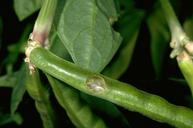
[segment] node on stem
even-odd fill
[[[27,63],[28,63],[28,65],[30,73],[31,75],[34,71],[35,73],[35,65],[32,64],[30,60],[30,54],[33,49],[39,47],[41,47],[41,44],[39,42],[32,39],[32,34],[30,34],[30,36],[28,40],[26,50],[25,48],[25,53],[26,57],[24,61]]]

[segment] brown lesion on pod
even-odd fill
[[[106,87],[106,83],[104,79],[104,78],[98,75],[93,75],[95,76],[88,77],[86,81],[86,86],[91,90],[94,92],[100,93],[105,91],[107,86]]]

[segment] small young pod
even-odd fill
[[[188,54],[187,52],[183,51],[177,58],[178,64],[180,69],[188,84],[191,90],[193,96],[193,62],[191,58]]]

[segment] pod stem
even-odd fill
[[[191,56],[189,56],[189,54],[185,51],[183,51],[180,55],[179,54],[177,58],[178,64],[178,65],[180,69],[188,84],[191,90],[192,96],[193,94],[193,62]]]
[[[57,5],[57,0],[44,0],[43,4],[36,21],[34,27],[33,31],[30,38],[33,40],[35,40],[43,45],[46,40],[49,34],[52,24],[54,18],[55,12]]]
[[[58,127],[58,121],[55,110],[54,110],[50,100],[49,91],[42,83],[40,78],[38,70],[31,75],[28,75],[27,79],[26,86],[27,91],[32,98],[34,99],[36,108],[39,113],[43,123],[44,128],[54,128]]]

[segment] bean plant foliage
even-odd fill
[[[193,37],[193,9],[192,11],[193,2],[189,0],[185,2],[174,0],[159,0],[146,2],[137,0],[11,0],[13,1],[1,4],[0,17],[0,55],[1,59],[0,64],[0,127],[5,128],[27,128],[41,127],[48,128],[122,128],[155,127],[170,128],[174,127],[183,128],[193,128],[193,101],[191,91],[193,95],[193,66],[192,59],[186,59],[192,57],[191,45]],[[37,47],[33,47],[28,57],[27,50],[31,42],[39,43]],[[34,69],[29,69],[29,65],[34,66]],[[177,42],[174,46],[171,42]],[[171,57],[178,59],[171,59]]]

